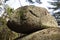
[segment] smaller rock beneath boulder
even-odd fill
[[[22,38],[16,40],[60,40],[60,28],[46,28],[48,29],[44,29],[33,33]]]

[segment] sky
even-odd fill
[[[7,4],[12,8],[16,9],[22,6],[30,5],[34,5],[39,7],[43,7],[47,9],[50,13],[51,15],[53,11],[53,10],[48,9],[47,7],[54,7],[54,6],[49,4],[47,1],[53,1],[51,0],[41,0],[42,4],[38,4],[38,3],[34,1],[36,0],[32,0],[36,3],[31,4],[28,2],[25,1],[27,0],[9,0],[4,4]],[[19,1],[20,1],[20,2],[19,3]]]
[[[28,2],[25,0],[8,0],[5,4],[7,4],[12,8],[16,9],[22,6],[30,5],[34,5],[39,7],[43,7],[47,9],[48,11],[48,13],[49,11],[51,15],[53,13],[53,9],[48,9],[48,7],[54,7],[54,6],[49,4],[47,1],[51,1],[54,2],[51,0],[41,0],[42,4],[38,4],[37,2],[34,1],[36,0],[33,0],[35,3],[32,4]],[[4,5],[3,8],[1,9],[0,10],[0,16],[4,13]],[[54,11],[56,12],[60,11],[60,9],[58,10]],[[2,3],[4,4],[4,2]],[[4,1],[5,0],[3,0],[3,1]]]
[[[12,8],[16,9],[22,5],[22,6],[29,5],[29,2],[26,2],[26,0],[20,0],[20,3],[19,0],[10,0],[5,3],[12,7]],[[35,6],[45,7],[46,9],[47,7],[52,6],[47,3],[47,1],[49,1],[49,0],[41,0],[42,4],[39,4],[35,2],[34,4],[30,4],[30,5],[35,5]],[[32,0],[35,1],[35,0]],[[22,4],[20,5],[20,4]],[[51,0],[50,0],[51,1]]]
[[[26,2],[26,0],[10,0],[5,3],[7,4],[12,8],[16,9],[22,6],[24,6],[29,5],[29,2]],[[51,0],[41,0],[42,4],[37,4],[39,3],[35,2],[35,0],[32,0],[36,3],[30,4],[30,5],[34,5],[39,7],[43,7],[47,9],[50,13],[51,15],[53,10],[48,9],[47,7],[54,7],[54,6],[49,4],[47,1],[53,1]]]

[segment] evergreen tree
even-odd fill
[[[5,0],[5,2],[7,1],[9,0]]]
[[[60,24],[60,0],[53,0],[52,2],[48,2],[52,5],[57,7],[49,7],[49,9],[53,9],[53,13],[55,13],[53,15],[56,19],[58,23],[59,26]],[[56,10],[57,12],[55,12]],[[57,10],[58,10],[59,11],[57,11]]]
[[[31,0],[26,0],[30,3],[35,3]]]
[[[0,18],[1,16],[4,12],[3,9],[4,11],[4,0],[0,0]]]
[[[53,9],[54,9],[54,11],[60,8],[60,0],[53,0],[53,2],[48,2],[52,5],[57,7],[50,8],[52,7],[50,7],[48,8]]]
[[[36,2],[40,4],[42,2],[39,0],[35,0],[35,2],[32,0],[25,0],[29,2],[29,3],[33,3],[32,4]]]
[[[41,0],[36,0],[37,3],[41,4],[42,3]]]

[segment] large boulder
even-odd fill
[[[46,29],[40,30],[31,34],[28,35],[22,38],[16,39],[14,40],[60,40],[60,28],[48,28]]]
[[[17,32],[26,33],[31,33],[41,29],[52,27],[57,27],[58,26],[56,21],[54,17],[50,15],[46,9],[41,7],[31,6],[23,6],[25,7],[21,7],[15,10],[14,13],[12,13],[11,17],[10,15],[10,20],[8,21],[7,26],[11,29]]]

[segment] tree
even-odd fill
[[[50,8],[52,7],[50,7],[48,8],[53,9],[54,9],[54,11],[60,8],[60,0],[56,0],[53,2],[48,2],[52,5],[57,7]]]
[[[41,4],[42,3],[41,0],[36,0],[37,3]]]
[[[35,0],[35,2],[32,0],[25,0],[28,2],[32,4],[36,2],[40,4],[42,2],[39,0]]]
[[[5,0],[5,4],[6,2],[7,1],[9,0]]]
[[[35,3],[31,0],[26,0],[30,3]]]
[[[22,0],[19,0],[20,5],[22,6],[21,1]]]
[[[53,0],[53,2],[48,2],[52,5],[56,7],[49,7],[49,9],[53,9],[53,13],[55,13],[53,15],[56,19],[59,25],[60,25],[60,0]],[[57,12],[56,13],[56,11],[57,11]]]
[[[7,0],[0,0],[0,13],[3,13],[1,12],[5,10],[5,5],[6,1],[9,1]]]

